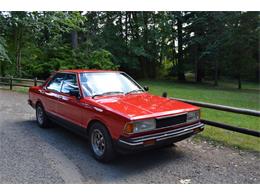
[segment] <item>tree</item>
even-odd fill
[[[111,53],[107,51],[102,49],[103,50],[97,50],[91,53],[88,62],[90,68],[98,69],[113,70],[117,70],[118,68],[118,66],[113,63],[113,57]]]
[[[259,35],[258,22],[259,16],[257,12],[235,12],[228,15],[226,38],[224,46],[226,54],[226,58],[227,58],[226,62],[229,66],[230,72],[236,78],[238,82],[238,89],[242,89],[242,77],[245,76],[253,70],[257,70],[257,64],[259,64],[259,59],[256,54],[259,49],[257,45],[259,40]]]
[[[5,60],[10,61],[9,57],[8,57],[6,48],[4,47],[6,47],[6,43],[4,39],[1,37],[0,38],[0,61],[7,61]]]
[[[5,74],[5,68],[4,64],[1,63],[6,62],[10,63],[11,62],[7,54],[6,45],[6,44],[5,40],[1,37],[0,38],[0,64],[1,76],[3,76],[4,78]]]
[[[117,68],[124,71],[137,78],[163,78],[170,75],[181,81],[185,80],[185,73],[195,73],[195,82],[212,81],[216,86],[220,77],[234,78],[238,79],[238,87],[241,88],[242,79],[259,80],[259,29],[258,24],[259,16],[258,12],[132,12],[121,11],[123,12],[0,12],[0,64],[2,73],[24,77],[33,77],[46,78],[53,70],[77,68]]]
[[[174,19],[176,18],[177,28],[177,37],[178,45],[177,62],[177,76],[179,81],[185,81],[184,68],[184,62],[183,45],[183,25],[185,22],[184,13],[182,12],[176,12],[175,11],[173,20]],[[174,29],[175,26],[171,27]]]

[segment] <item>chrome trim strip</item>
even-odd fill
[[[194,127],[191,128],[185,129],[182,131],[175,132],[168,134],[170,133],[166,133],[162,135],[150,137],[141,139],[133,140],[134,142],[145,141],[153,139],[156,139],[156,142],[158,138],[159,139],[166,137],[168,138],[168,136],[175,136],[175,137],[181,134],[187,134],[193,131],[190,130],[194,128]]]
[[[120,139],[119,138],[119,142],[129,145],[134,146],[138,145],[142,145],[143,143],[144,142],[133,143],[124,141]]]
[[[196,129],[197,128],[201,125],[205,125],[200,122],[193,124],[188,126],[176,128],[177,129],[172,129],[162,132],[157,133],[150,135],[145,135],[140,137],[134,138],[133,139],[145,138],[150,137],[153,135],[154,136],[164,134],[175,132],[173,133],[178,132],[179,132],[185,129],[194,127],[194,125]]]
[[[126,144],[131,146],[142,145],[144,141],[150,140],[154,140],[159,141],[175,137],[181,136],[186,134],[193,133],[192,129],[193,130],[194,129],[203,127],[205,125],[202,123],[197,123],[199,124],[188,126],[189,127],[184,127],[177,129],[172,130],[164,132],[156,133],[158,134],[152,135],[144,136],[136,138],[133,138],[132,142],[130,142],[119,139],[119,142]]]
[[[103,109],[99,108],[94,106],[93,108],[97,111],[99,112],[103,112]]]
[[[183,132],[180,133],[176,135],[176,134],[171,135],[169,136],[156,139],[156,141],[159,141],[167,139],[174,137],[181,136],[186,134],[193,133],[193,132],[190,128],[190,130]]]

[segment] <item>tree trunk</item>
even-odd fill
[[[194,58],[195,72],[195,81],[197,82],[201,82],[201,80],[199,68],[198,55],[198,45],[194,45]]]
[[[120,26],[120,34],[122,41],[124,39],[123,26],[123,21],[122,12],[119,13],[120,20],[119,18]]]
[[[178,36],[177,34],[178,42],[178,57],[177,72],[178,80],[180,81],[184,81],[185,79],[183,63],[183,32],[182,34],[183,26],[181,17],[180,15],[177,19],[177,30]]]
[[[200,61],[199,56],[200,49],[198,44],[195,44],[194,47],[194,56],[195,72],[195,81],[199,83],[203,82],[202,81],[203,73],[203,67],[201,65],[202,62]]]
[[[218,61],[216,58],[215,65],[215,70],[214,83],[215,86],[218,86],[218,70],[219,72],[218,68],[219,69],[218,65]]]
[[[125,25],[125,43],[127,47],[128,45],[128,12],[126,12]]]
[[[258,82],[259,84],[260,80],[260,64],[258,64],[258,68],[257,66],[255,73],[255,78],[256,82]]]
[[[149,64],[150,76],[153,80],[154,79],[157,77],[157,72],[156,70],[158,66],[158,57],[160,57],[160,52],[153,53],[152,51],[153,54],[152,57],[149,61]],[[152,35],[151,38],[152,36],[151,42],[152,46],[150,46],[156,50],[154,51],[158,50],[155,48],[157,48],[157,44],[155,38],[154,39]],[[156,23],[156,17],[154,13],[153,12],[150,16],[151,19],[153,24],[157,24]],[[155,25],[153,25],[151,30],[154,32],[156,32],[156,30]]]
[[[133,12],[134,27],[134,32],[135,30],[134,34],[137,41],[139,41],[139,25],[137,13],[139,12]]]
[[[18,25],[17,29],[18,28],[15,34],[16,46],[16,73],[17,73],[20,78],[21,76],[21,71],[22,73],[21,68],[21,46],[22,32],[20,27]]]
[[[71,31],[71,41],[72,47],[73,49],[77,49],[78,47],[78,32],[77,31],[73,31],[72,33]]]
[[[3,66],[5,65],[0,63],[1,71],[1,76],[4,77],[5,77],[5,68],[4,70],[5,67]]]
[[[172,42],[172,66],[174,69],[175,63],[175,56],[176,58],[175,51],[175,32],[174,25],[175,27],[174,20],[172,20],[172,30],[171,34]],[[173,68],[170,74],[173,75],[174,71],[173,73]]]
[[[144,11],[143,14],[144,30],[144,41],[143,39],[144,43],[144,50],[147,51],[148,41],[148,17],[147,12]],[[144,57],[143,55],[142,66],[143,70],[142,70],[144,74],[144,76],[146,79],[149,75],[147,69],[148,71],[148,61],[147,57]]]
[[[133,21],[133,14],[131,11],[129,14],[129,24],[130,34],[130,38],[131,36],[133,41],[134,38],[134,34]]]
[[[196,78],[196,82],[201,83],[202,81],[202,71],[199,61],[197,61],[197,71]]]
[[[22,77],[22,73],[21,60],[21,48],[19,48],[18,59],[18,72],[20,79]]]
[[[239,72],[238,77],[238,89],[241,89],[242,87],[241,78],[241,74]]]
[[[43,33],[44,37],[44,41],[48,42],[50,37],[50,33],[47,27],[47,26],[44,25]],[[43,14],[44,19],[47,19],[48,17],[48,13],[44,11]]]

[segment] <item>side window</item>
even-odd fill
[[[78,90],[77,79],[75,74],[67,74],[65,79],[64,79],[61,91],[62,93],[69,94],[70,91],[73,90]]]
[[[50,90],[51,90],[55,91],[60,92],[61,87],[62,83],[63,79],[64,81],[65,75],[66,74],[59,73],[58,72],[48,84],[46,88]]]

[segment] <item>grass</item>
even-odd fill
[[[256,110],[260,110],[260,88],[259,84],[253,83],[244,83],[243,85],[244,89],[240,90],[236,89],[236,82],[220,82],[219,87],[215,87],[210,84],[179,83],[174,81],[154,80],[153,81],[147,80],[142,80],[138,82],[143,86],[145,85],[149,86],[150,92],[157,95],[161,95],[163,91],[167,91],[169,97],[173,97],[194,100],[225,105]],[[202,133],[195,137],[195,140],[202,139],[210,140],[218,144],[220,143],[224,145],[235,147],[241,149],[260,152],[260,139],[258,138],[209,126],[206,126],[205,130]],[[202,108],[202,118],[222,122],[232,125],[256,130],[260,130],[260,121],[258,117],[249,116],[210,109]],[[13,87],[14,91],[25,93],[29,92],[27,87]],[[4,89],[9,89],[8,87],[4,87]]]
[[[240,90],[236,89],[236,83],[230,82],[220,82],[219,87],[215,87],[209,84],[180,83],[173,81],[166,81],[162,80],[158,81],[142,80],[138,82],[143,86],[145,85],[149,86],[150,92],[157,95],[161,95],[165,91],[167,91],[169,97],[173,97],[219,104],[242,108],[254,109],[255,110],[260,110],[260,88],[259,84],[253,83],[246,83],[242,86],[246,89]],[[237,148],[260,152],[260,138],[255,137],[234,132],[213,127],[207,126],[203,132],[194,139],[201,139],[212,140],[212,141]],[[260,121],[258,117],[249,116],[210,109],[202,108],[202,118],[226,123],[232,125],[256,130],[260,130]]]
[[[28,93],[28,89],[30,88],[27,87],[13,86],[13,89],[12,90],[17,92],[24,93]],[[10,90],[9,86],[0,86],[0,89],[3,90]]]

